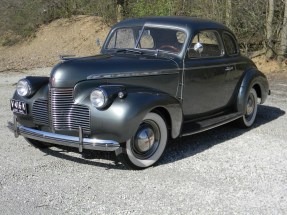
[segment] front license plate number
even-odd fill
[[[11,109],[14,113],[16,113],[26,115],[27,115],[27,104],[24,102],[12,99],[11,101],[10,99]]]

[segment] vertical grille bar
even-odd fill
[[[77,130],[81,127],[85,133],[90,133],[90,112],[88,108],[80,105],[74,104],[73,97],[73,88],[60,88],[62,89],[54,88],[50,88],[50,110],[52,125],[55,130]]]

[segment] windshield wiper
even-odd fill
[[[118,53],[127,52],[125,53],[130,52],[138,54],[141,54],[139,55],[143,54],[143,52],[138,50],[132,49],[120,49],[115,52]]]

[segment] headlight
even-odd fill
[[[31,87],[29,82],[25,79],[22,79],[18,81],[17,86],[17,93],[21,96],[29,96],[31,93]]]
[[[90,100],[94,107],[98,108],[102,108],[106,106],[108,98],[107,99],[107,95],[106,92],[102,89],[101,89],[98,88],[93,91],[92,92],[90,95]]]

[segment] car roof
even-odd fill
[[[170,16],[161,16],[157,17],[147,17],[132,19],[128,19],[120,22],[113,26],[116,27],[127,27],[132,26],[153,25],[161,25],[175,27],[179,27],[187,30],[198,31],[206,29],[220,29],[225,30],[231,32],[229,28],[222,24],[211,20],[198,18],[194,17],[171,16]]]

